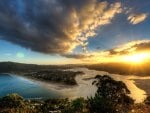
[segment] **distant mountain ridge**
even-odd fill
[[[113,74],[129,75],[133,75],[146,76],[150,76],[150,62],[145,63],[141,64],[132,64],[131,62],[131,65],[129,61],[128,63],[110,63],[96,64],[84,66],[88,68],[88,69],[92,69],[100,71],[105,71],[110,73]]]
[[[17,72],[30,72],[42,70],[50,69],[61,68],[65,68],[65,66],[61,66],[51,65],[43,65],[31,64],[27,64],[12,62],[0,62],[0,73],[4,73]]]
[[[131,74],[143,76],[150,76],[150,62],[148,62],[144,64],[137,64],[121,63],[109,63],[93,64],[88,65],[84,64],[85,65],[77,64],[60,65],[43,65],[31,64],[27,64],[12,62],[0,62],[0,73],[12,73],[10,72],[25,73],[36,71],[48,70],[53,69],[66,69],[78,67],[86,68],[96,70],[102,71],[106,71],[113,74],[120,74],[127,75]]]

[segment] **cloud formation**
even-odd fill
[[[70,53],[72,54],[67,54],[61,55],[67,58],[79,59],[83,60],[81,59],[91,58],[94,56],[91,54],[78,54]]]
[[[133,52],[134,53],[135,52],[146,51],[150,51],[150,40],[140,40],[138,41],[133,41],[123,45],[116,48],[110,49],[112,50],[107,50],[109,53],[109,55],[124,55],[129,54]]]
[[[150,40],[140,40],[136,41],[132,41],[128,43],[122,45],[115,48],[113,48],[109,50],[101,51],[93,52],[85,54],[70,54],[69,56],[69,54],[64,57],[70,58],[79,59],[85,63],[91,62],[94,63],[103,62],[101,63],[110,62],[119,62],[123,60],[125,56],[141,53],[145,53],[149,55],[150,55]]]
[[[148,14],[146,13],[142,13],[140,14],[130,14],[128,18],[128,20],[129,20],[131,24],[137,24],[143,22],[148,16]]]
[[[118,2],[111,4],[107,2],[101,2],[98,0],[5,0],[2,2],[0,2],[0,28],[2,39],[32,50],[34,51],[51,54],[62,54],[70,52],[76,47],[80,44],[82,46],[84,51],[86,51],[87,41],[89,37],[93,37],[96,33],[95,30],[100,27],[104,25],[109,24],[116,14],[121,13],[122,9],[121,7],[121,3]]]

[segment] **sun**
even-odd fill
[[[130,63],[142,63],[146,60],[150,58],[150,53],[135,53],[135,54],[123,56],[123,61]]]

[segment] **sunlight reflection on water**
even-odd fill
[[[90,96],[94,95],[96,91],[96,87],[93,87],[92,84],[91,84],[94,79],[89,80],[85,81],[83,79],[88,78],[92,78],[96,76],[97,75],[108,75],[116,80],[121,81],[123,81],[127,86],[131,92],[130,96],[134,99],[136,103],[138,103],[143,102],[143,101],[146,97],[146,92],[143,90],[139,88],[135,85],[135,80],[133,79],[142,79],[142,80],[146,79],[150,79],[150,77],[142,77],[131,75],[123,75],[115,74],[111,74],[107,72],[101,71],[90,70],[86,68],[77,68],[75,69],[69,69],[72,71],[82,71],[86,74],[82,75],[84,76],[76,77],[76,79],[79,85],[80,86],[73,91],[75,91],[79,92],[77,96]],[[89,84],[86,87],[82,84],[85,82],[87,83],[85,84]]]

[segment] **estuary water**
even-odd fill
[[[22,96],[27,99],[40,99],[53,98],[57,98],[61,96],[56,92],[43,87],[43,86],[40,85],[36,82],[29,80],[29,79],[14,75],[8,74],[0,74],[0,97],[7,95],[7,94],[16,93],[20,94]]]

